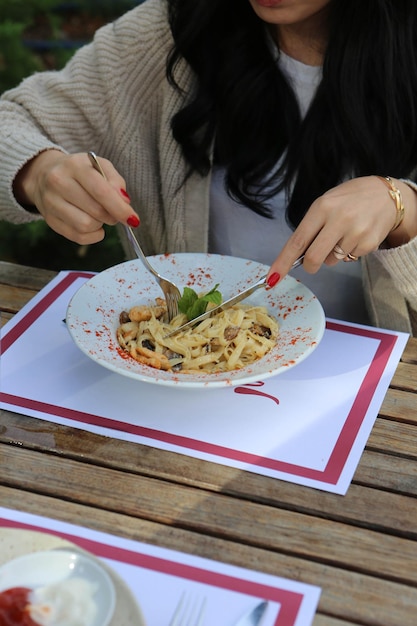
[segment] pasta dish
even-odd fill
[[[165,322],[166,308],[165,301],[158,298],[155,306],[136,306],[120,315],[120,324],[117,330],[117,339],[120,347],[134,359],[140,363],[159,369],[184,373],[204,372],[209,373],[223,372],[240,369],[263,357],[276,343],[279,328],[277,322],[263,306],[237,305],[200,322],[194,327],[185,329],[169,337],[167,335],[187,321],[186,314],[180,313],[169,323]]]

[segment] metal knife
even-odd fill
[[[217,306],[183,324],[174,330],[168,333],[164,337],[164,339],[172,336],[184,330],[197,324],[202,321],[219,313],[232,306],[251,295],[257,289],[266,285],[266,280],[267,274],[266,274],[254,284],[236,295]],[[304,255],[301,255],[293,264],[291,269],[294,269],[303,263]]]
[[[263,601],[257,605],[254,609],[252,609],[245,614],[236,622],[234,626],[258,626],[264,614],[267,607],[268,603],[267,601]]]

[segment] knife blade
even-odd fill
[[[255,608],[250,610],[246,613],[236,622],[234,626],[258,626],[263,616],[268,605],[268,601],[261,601]]]
[[[257,289],[266,285],[266,280],[267,274],[264,276],[251,286],[225,301],[219,305],[194,318],[171,331],[164,336],[164,339],[168,338],[184,330],[197,324],[202,321],[215,315],[229,308],[252,294]],[[301,255],[293,264],[291,269],[294,269],[303,263],[304,255]]]

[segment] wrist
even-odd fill
[[[35,201],[37,184],[39,180],[42,171],[48,162],[56,162],[57,158],[65,153],[55,149],[49,149],[41,152],[26,163],[16,175],[13,185],[13,192],[17,201],[21,204],[31,209],[37,205]]]
[[[400,224],[388,234],[385,241],[385,245],[390,248],[397,247],[402,245],[417,237],[417,185],[411,181],[403,179],[392,179],[393,184],[397,187],[400,192],[402,203],[404,207],[404,213],[403,218]]]

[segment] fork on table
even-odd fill
[[[181,597],[170,622],[168,626],[203,626],[205,613],[206,598],[201,599],[190,597],[184,592]]]

